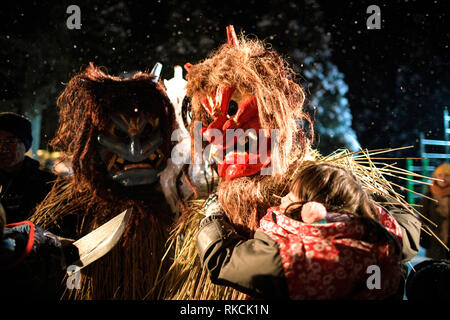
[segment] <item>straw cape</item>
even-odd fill
[[[215,285],[210,282],[206,269],[202,268],[196,249],[196,235],[200,221],[204,216],[204,209],[205,199],[194,199],[186,202],[185,209],[189,212],[185,219],[174,228],[168,242],[168,248],[162,265],[168,262],[172,265],[164,275],[161,267],[158,273],[158,284],[149,292],[149,296],[154,296],[160,299],[229,300],[244,299],[244,294],[228,287]],[[405,195],[399,191],[417,193],[412,190],[407,190],[387,178],[392,178],[409,180],[408,176],[412,176],[414,181],[424,183],[421,178],[430,178],[396,167],[396,162],[388,164],[387,162],[397,159],[383,156],[383,154],[404,148],[393,149],[389,148],[367,151],[351,152],[345,149],[338,150],[327,156],[322,156],[316,151],[309,152],[316,163],[329,162],[349,168],[360,180],[364,188],[369,192],[374,192],[382,195],[388,201],[380,205],[393,204],[416,217],[423,215],[412,205],[407,203]],[[267,192],[271,192],[270,197],[274,201],[270,205],[275,205],[278,198],[285,195],[288,190],[289,180],[282,186],[278,185]],[[429,224],[422,225],[422,231],[433,235],[432,228],[436,224],[428,220]],[[290,173],[289,177],[293,177],[296,171]]]

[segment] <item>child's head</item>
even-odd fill
[[[301,169],[291,182],[289,194],[282,198],[280,208],[288,215],[297,220],[301,220],[301,212],[303,204],[311,202],[323,204],[327,212],[335,212],[352,216],[369,218],[378,221],[378,217],[375,211],[371,201],[362,188],[357,178],[349,171],[336,165],[325,163],[307,165]]]

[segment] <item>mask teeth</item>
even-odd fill
[[[114,165],[116,161],[118,156],[114,153],[111,158],[108,164],[107,169],[109,171],[111,170]]]
[[[160,149],[158,148],[156,151],[156,152],[159,156],[159,159],[155,166],[156,169],[158,169],[163,161],[164,159],[164,155]]]
[[[153,169],[153,167],[152,165],[147,163],[143,164],[141,163],[137,163],[135,164],[130,164],[124,167],[124,170],[126,170],[140,168],[146,168]]]
[[[211,111],[211,115],[214,115],[215,111],[215,105],[213,99],[209,96],[207,96],[209,107],[210,105]]]
[[[117,156],[119,155],[116,154],[114,152],[110,160],[109,161],[107,166],[107,170],[110,171],[116,163],[122,164],[126,161],[122,158]]]
[[[222,160],[217,157],[216,159],[216,155],[219,150],[218,147],[213,144],[212,143],[210,150],[210,152],[208,157],[208,161],[211,162],[212,159],[215,159],[220,165],[222,162]]]
[[[257,135],[253,131],[249,131],[248,134],[241,135],[238,139],[238,143],[240,144],[244,144],[250,141],[254,141],[252,142],[257,143],[258,139]]]
[[[216,110],[220,110],[220,108],[222,101],[222,92],[219,86],[216,91],[216,102],[214,107]]]

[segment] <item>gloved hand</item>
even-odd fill
[[[61,242],[58,237],[53,234],[50,232],[37,226],[35,226],[35,242],[34,246],[37,247],[45,247],[43,246],[51,247],[55,247],[59,248],[62,246]]]
[[[225,213],[224,212],[219,202],[217,193],[212,193],[206,201],[205,206],[205,217],[216,216],[221,216]]]
[[[61,243],[57,236],[35,225],[28,221],[11,224],[5,226],[3,237],[0,242],[0,265],[3,267],[10,267],[19,264],[26,258],[33,260],[37,257],[60,256],[62,258]]]
[[[226,241],[228,243],[231,241],[238,241],[242,240],[242,237],[238,235],[232,224],[229,222],[227,217],[219,202],[217,193],[213,193],[207,200],[205,206],[205,217],[200,221],[199,228],[197,235],[196,244],[200,259],[204,264],[204,257],[206,252],[209,252],[208,249],[222,241]]]
[[[64,265],[64,255],[61,247],[61,243],[57,236],[35,225],[29,221],[24,221],[18,223],[10,224],[5,226],[3,237],[0,241],[0,282],[1,284],[0,297],[6,296],[10,298],[33,299],[58,299],[61,293],[59,290],[62,280],[65,274]]]

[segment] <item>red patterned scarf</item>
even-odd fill
[[[278,208],[271,208],[266,215],[262,218],[259,230],[267,234],[277,242],[280,250],[280,254],[288,284],[291,299],[382,299],[390,296],[396,292],[400,278],[400,253],[395,250],[395,244],[391,241],[380,244],[372,242],[363,241],[365,234],[365,227],[359,220],[353,219],[346,221],[321,224],[307,224],[290,218],[277,211]],[[401,229],[397,222],[382,209],[378,208],[381,224],[401,242]],[[380,289],[369,289],[367,283],[368,279],[371,275],[368,266],[377,266],[380,271]]]

